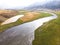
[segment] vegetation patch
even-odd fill
[[[0,32],[5,31],[5,30],[14,26],[19,25],[23,23],[22,20],[18,19],[20,20],[17,20],[16,22],[4,25],[0,25]],[[1,24],[1,23],[0,22],[0,24]]]

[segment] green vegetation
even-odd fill
[[[18,19],[20,20],[17,20],[16,22],[4,25],[0,25],[0,32],[1,32],[7,29],[12,27],[23,23],[22,20]]]
[[[28,22],[41,18],[51,16],[51,14],[42,12],[28,12],[24,14],[26,16],[24,17],[23,17],[22,21],[24,22]],[[28,14],[27,15],[27,13],[28,13]]]
[[[48,13],[43,13],[43,12],[41,12],[38,14],[39,15],[38,17],[40,18],[47,17],[47,16],[51,16],[51,14]],[[40,14],[40,15],[39,14]]]
[[[25,18],[22,20],[20,19],[13,23],[8,24],[4,25],[0,25],[0,32],[5,31],[5,30],[14,26],[16,26],[27,22],[35,20],[39,18],[46,17],[47,16],[51,16],[51,14],[47,13],[38,13],[38,14],[39,15],[35,14],[32,15],[36,16],[26,21],[23,21]],[[29,13],[27,12],[23,14]],[[22,13],[23,13],[23,12],[22,11]],[[30,16],[29,15],[29,17],[30,17]],[[1,24],[1,23],[0,22],[0,24]]]
[[[18,10],[19,14],[24,14],[29,12],[31,11],[23,10],[19,10],[19,12]]]
[[[60,11],[56,11],[53,13],[56,13],[58,17],[58,18],[47,23],[46,23],[42,26],[38,28],[35,32],[35,40],[33,41],[33,45],[60,45]]]

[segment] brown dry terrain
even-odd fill
[[[33,19],[38,17],[39,15],[38,14],[40,13],[34,12],[27,12],[29,13],[25,13],[25,16],[21,18],[20,19],[24,22],[29,21]]]
[[[14,10],[0,10],[0,15],[5,16],[3,17],[9,18],[18,14],[18,11]]]
[[[0,15],[0,22],[2,22],[6,20],[7,18],[4,17]]]
[[[0,23],[11,17],[16,16],[19,12],[15,10],[0,10]]]

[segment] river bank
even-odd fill
[[[35,40],[33,41],[33,45],[60,45],[60,20],[59,22],[60,18],[60,11],[54,11],[55,14],[57,14],[57,18],[53,20],[46,23],[37,29],[36,28],[35,35]]]

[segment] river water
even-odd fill
[[[34,31],[39,27],[43,25],[43,23],[44,23],[57,18],[57,16],[55,14],[51,13],[49,14],[53,15],[48,17],[38,19],[30,22],[19,25],[11,28],[0,34],[0,45],[32,45],[32,41],[34,40]]]

